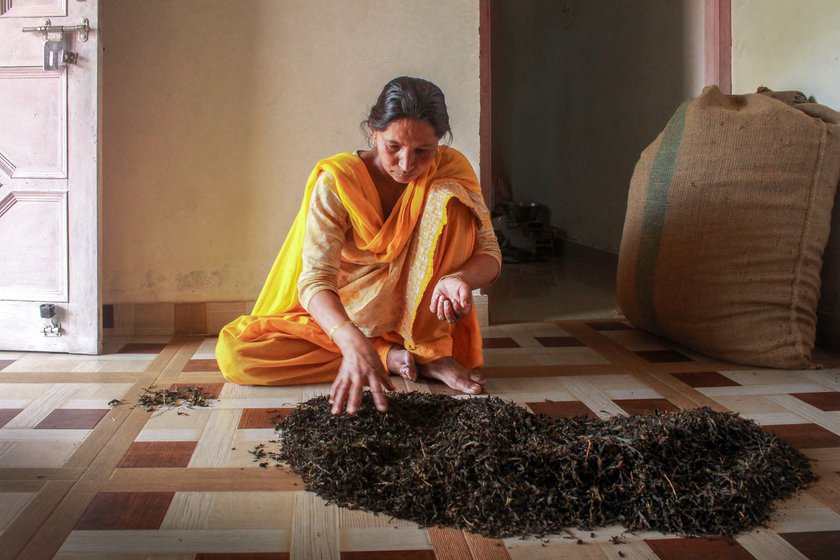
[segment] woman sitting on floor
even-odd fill
[[[386,84],[364,125],[372,140],[371,150],[339,154],[318,162],[308,180],[299,213],[267,279],[251,315],[240,317],[222,329],[215,354],[223,374],[231,382],[248,385],[287,385],[332,382],[330,397],[333,414],[356,413],[365,386],[369,387],[379,411],[388,409],[384,389],[394,389],[389,372],[414,381],[419,376],[434,378],[466,394],[480,393],[485,379],[473,370],[482,364],[481,336],[471,290],[491,283],[500,273],[500,252],[477,179],[467,159],[461,153],[438,142],[451,131],[443,93],[435,84],[418,78],[399,77]]]

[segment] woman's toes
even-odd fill
[[[483,389],[482,385],[471,381],[467,379],[458,379],[456,382],[450,385],[454,388],[464,393],[469,394],[476,394],[481,393]]]
[[[400,367],[399,372],[400,376],[411,381],[416,381],[417,375],[415,368],[408,364],[406,364]]]
[[[406,350],[394,347],[389,350],[387,358],[387,362],[386,366],[389,372],[410,380],[415,381],[417,377],[416,367],[413,355]]]
[[[403,368],[407,371],[405,377],[411,381],[416,381],[418,376],[417,365],[416,365],[414,356],[406,350],[405,353],[406,359],[406,363],[401,370],[401,372]]]
[[[470,375],[470,379],[476,384],[484,386],[483,385],[486,383],[486,379],[480,374],[476,372],[472,372]]]
[[[481,393],[483,388],[480,384],[476,383],[469,383],[471,384],[467,384],[466,388],[463,392],[471,394],[476,394]]]

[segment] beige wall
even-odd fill
[[[305,180],[317,160],[337,152],[365,147],[359,126],[385,82],[398,75],[422,76],[437,83],[447,96],[456,147],[467,154],[478,172],[479,69],[478,0],[449,0],[432,3],[413,0],[274,0],[233,2],[220,0],[103,1],[100,27],[105,48],[103,109],[104,303],[216,301],[254,299],[298,209]]]
[[[568,237],[583,244],[617,253],[622,233],[630,178],[641,151],[657,136],[682,101],[698,94],[703,87],[703,1],[648,0],[620,1],[492,0],[493,50],[493,171],[510,181],[515,199],[540,201],[551,209],[551,224],[564,230]]]
[[[732,83],[734,93],[752,93],[761,84],[775,90],[799,90],[816,97],[819,102],[840,110],[840,3],[836,0],[732,0]]]
[[[840,110],[840,9],[840,3],[835,0],[732,0],[732,69],[733,93],[748,93],[763,85],[775,90],[799,90],[816,97],[817,101]],[[823,344],[840,350],[840,194],[834,204],[831,235],[824,258],[822,295],[820,306],[819,337]]]

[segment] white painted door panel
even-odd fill
[[[98,353],[101,347],[99,286],[98,83],[99,62],[98,41],[98,0],[0,0],[0,350],[19,350]],[[78,63],[49,71],[43,69],[45,35],[22,31],[22,27],[39,27],[46,18],[54,26],[77,26],[86,17],[92,30],[85,43],[73,32],[69,48],[78,54]],[[62,337],[44,337],[38,308],[41,303],[55,303]]]

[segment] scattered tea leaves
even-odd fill
[[[143,388],[143,393],[138,400],[138,405],[147,411],[154,411],[160,408],[170,409],[173,408],[180,408],[178,415],[187,415],[183,408],[207,407],[215,399],[209,392],[205,392],[202,387],[192,386],[176,389],[156,389],[152,387]]]
[[[789,445],[736,414],[719,413],[708,408],[642,416],[616,417],[604,421],[578,417],[569,419],[535,415],[514,404],[494,397],[465,399],[418,393],[389,394],[389,412],[379,414],[367,392],[357,415],[332,416],[326,395],[304,402],[277,424],[283,440],[278,454],[269,454],[262,445],[254,451],[255,462],[283,461],[302,477],[308,489],[341,506],[370,510],[432,526],[450,526],[493,537],[547,535],[573,526],[586,530],[618,522],[631,530],[643,529],[690,535],[731,535],[766,522],[775,503],[816,480],[807,459]]]

